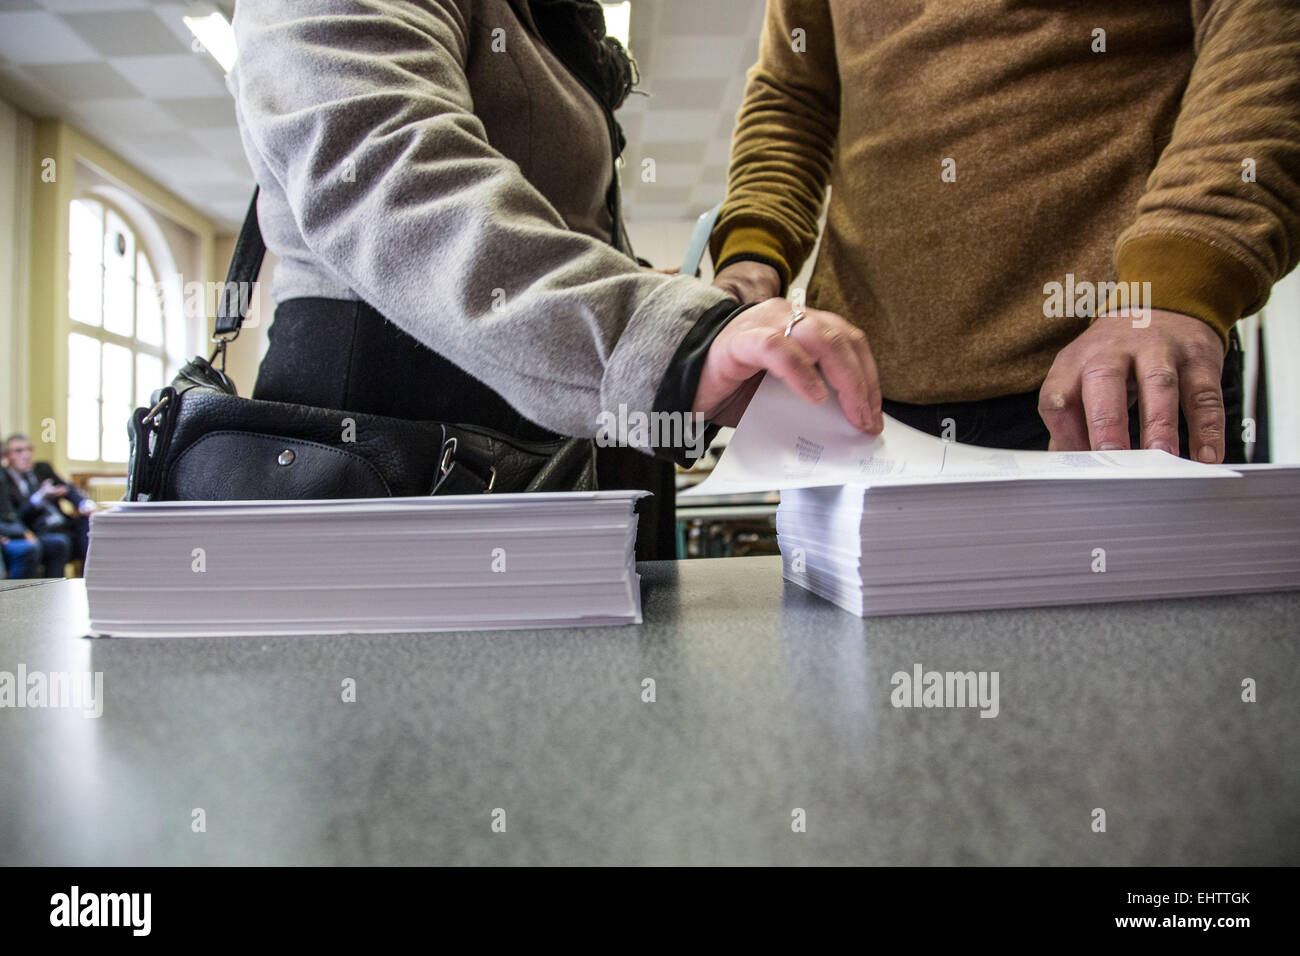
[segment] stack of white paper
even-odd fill
[[[605,492],[277,502],[124,502],[92,516],[86,579],[92,633],[108,636],[168,636],[398,632],[627,624],[641,622],[639,578],[635,572],[636,500],[642,492]]]
[[[1008,481],[803,489],[784,492],[776,521],[786,578],[854,613],[868,615],[1082,603],[1300,588],[1300,468],[1258,466],[1244,469],[1240,478],[1175,480],[1132,479]]]
[[[760,388],[713,476],[686,495],[750,492],[766,488],[783,489],[776,522],[786,578],[857,614],[870,615],[1077,603],[1300,588],[1300,469],[1280,466],[1208,466],[1152,451],[1092,452],[1011,452],[945,442],[889,419],[880,438],[865,436],[845,421],[833,399],[813,407],[770,377]]]

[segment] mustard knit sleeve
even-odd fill
[[[1151,282],[1151,307],[1189,314],[1211,324],[1225,341],[1232,324],[1263,306],[1272,284],[1292,269],[1300,256],[1300,13],[1294,0],[1194,0],[1196,58],[1169,145],[1160,156],[1138,204],[1136,221],[1119,237],[1116,252],[1120,282]]]
[[[709,245],[716,269],[737,257],[769,262],[779,270],[784,287],[799,271],[815,243],[838,130],[839,84],[834,32],[827,0],[769,0],[758,62],[749,72],[746,92],[733,137],[727,196]]]

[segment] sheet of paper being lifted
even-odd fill
[[[704,482],[682,493],[682,497],[746,493],[793,488],[838,485],[865,486],[989,480],[1129,478],[1238,477],[1230,468],[1193,462],[1153,450],[1127,450],[1115,452],[1061,452],[1009,451],[943,441],[886,416],[884,432],[875,438],[857,430],[845,419],[834,394],[817,406],[806,401],[770,374],[758,388],[718,465]]]

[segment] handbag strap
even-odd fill
[[[238,336],[252,300],[252,289],[258,278],[266,251],[257,216],[257,202],[260,189],[255,188],[245,219],[237,238],[225,281],[218,302],[212,337],[214,341],[232,341]]]

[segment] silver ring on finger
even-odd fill
[[[790,336],[795,325],[800,321],[805,318],[805,313],[801,308],[795,307],[792,311],[791,316],[785,330],[784,334],[785,338]]]

